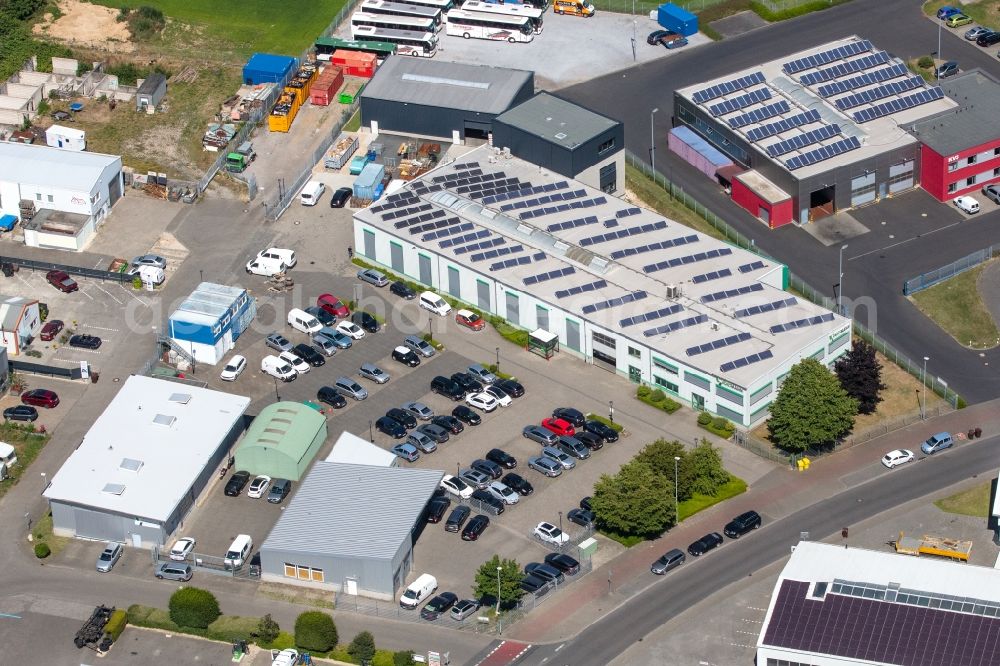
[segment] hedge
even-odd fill
[[[121,609],[116,609],[112,614],[104,629],[107,634],[109,634],[113,642],[116,642],[126,627],[128,620],[128,616],[126,611]]]
[[[332,617],[328,614],[321,611],[305,611],[298,616],[295,623],[295,641],[297,646],[306,650],[318,652],[328,652],[337,646],[338,635],[336,627]]]
[[[192,627],[181,627],[171,620],[167,610],[137,604],[128,607],[128,620],[131,625],[194,635],[214,640],[231,643],[235,639],[251,641],[259,623],[259,618],[242,616],[222,616],[204,629]],[[281,647],[294,647],[294,640],[285,632],[281,632],[278,638],[269,647],[277,648],[283,637],[288,636],[287,644]]]
[[[51,554],[51,550],[47,543],[40,542],[35,544],[34,549],[34,553],[36,558],[41,559],[47,558]]]
[[[671,414],[680,409],[681,404],[670,398],[660,389],[652,389],[648,386],[642,385],[637,388],[636,397],[641,401],[665,412]]]
[[[699,426],[725,439],[729,439],[734,433],[736,429],[733,423],[721,416],[713,417],[707,412],[701,412],[697,418],[697,422]]]
[[[589,420],[594,420],[602,423],[610,427],[620,434],[623,430],[623,426],[617,423],[612,421],[606,417],[592,413],[588,413],[585,417]]]
[[[221,613],[218,602],[214,595],[209,591],[194,587],[188,587],[179,589],[171,595],[168,606],[171,620],[178,625],[204,629],[218,619]]]

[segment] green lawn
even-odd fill
[[[670,197],[669,193],[635,167],[626,165],[626,187],[635,194],[645,206],[658,212],[666,217],[714,238],[723,239],[723,235],[705,220],[678,200]]]
[[[681,502],[679,508],[680,520],[682,521],[701,511],[719,503],[743,493],[747,488],[746,482],[736,476],[731,476],[730,481],[720,489],[715,496],[696,494],[689,499]]]
[[[934,504],[942,511],[981,518],[989,517],[992,481],[989,481],[969,489],[935,501]]]
[[[18,463],[11,472],[11,477],[4,481],[0,482],[0,498],[27,473],[28,468],[41,451],[50,438],[50,434],[35,433],[30,430],[33,426],[10,422],[0,423],[0,440],[13,446],[17,452]]]
[[[987,264],[983,264],[927,289],[913,294],[911,298],[918,308],[946,332],[963,345],[972,348],[988,348],[996,345],[1000,336],[997,326],[984,304],[977,286],[978,279]]]

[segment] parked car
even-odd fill
[[[955,14],[961,13],[960,9],[953,6],[946,6],[948,5],[942,7],[937,10],[936,17],[940,20],[945,20],[952,15]]]
[[[380,325],[375,317],[371,313],[364,311],[356,311],[351,316],[351,321],[365,331],[372,333],[377,333],[380,329]]]
[[[335,330],[353,340],[363,339],[366,335],[365,331],[358,325],[351,321],[343,320],[338,323],[335,327]]]
[[[357,276],[359,280],[369,283],[377,287],[385,287],[389,282],[385,275],[380,272],[373,269],[363,269],[358,271]]]
[[[334,383],[334,387],[341,393],[358,401],[365,400],[368,396],[367,390],[354,380],[350,378],[341,376],[337,378]]]
[[[407,433],[406,428],[399,422],[386,416],[382,416],[377,419],[375,423],[375,429],[391,437],[398,439],[406,437]]]
[[[490,493],[488,487],[484,489],[477,488],[472,495],[472,499],[477,501],[492,508],[496,516],[503,513],[505,509],[505,503]]]
[[[576,409],[571,407],[558,407],[552,411],[552,417],[556,419],[561,419],[567,422],[577,429],[584,426],[586,421],[583,413]]]
[[[465,405],[458,405],[452,411],[452,415],[464,423],[473,426],[479,425],[482,421],[481,417],[475,412]]]
[[[40,332],[39,336],[42,341],[53,341],[63,329],[65,323],[61,320],[50,320],[45,323]]]
[[[137,268],[143,266],[148,266],[163,269],[165,269],[167,265],[167,260],[161,256],[153,254],[147,254],[133,258],[130,264],[132,268]]]
[[[955,75],[959,73],[959,63],[956,61],[948,61],[938,66],[935,71],[936,79],[942,79]]]
[[[78,334],[72,336],[69,341],[69,346],[78,348],[82,348],[92,350],[98,350],[102,344],[102,338],[88,334]]]
[[[700,539],[689,545],[687,550],[688,554],[696,557],[716,548],[723,543],[724,539],[718,532],[713,532],[704,536]]]
[[[178,564],[166,562],[159,565],[154,575],[158,579],[172,580],[176,581],[185,582],[189,581],[193,576],[193,568],[188,564]]]
[[[422,452],[425,453],[432,453],[437,450],[437,443],[427,434],[419,430],[415,430],[408,434],[406,442],[412,445]]]
[[[405,460],[412,463],[419,459],[420,454],[412,444],[406,443],[400,443],[391,448],[392,453]]]
[[[435,497],[428,503],[426,511],[426,521],[429,523],[438,523],[443,519],[444,515],[450,507],[452,501],[446,497]]]
[[[968,214],[974,214],[979,212],[980,208],[979,203],[972,196],[959,196],[954,199],[953,202],[959,209]]]
[[[311,367],[320,367],[325,365],[325,359],[322,354],[312,347],[303,343],[295,345],[290,351]]]
[[[297,263],[297,259],[294,251],[290,249],[272,247],[261,251],[257,255],[257,259],[269,259],[279,261],[283,263],[289,268],[293,268]]]
[[[312,337],[312,341],[314,348],[325,356],[328,357],[334,356],[337,352],[337,347],[330,339],[323,335],[316,334]]]
[[[988,47],[1000,43],[1000,32],[990,31],[979,36],[976,40],[976,44],[981,47]]]
[[[432,418],[432,423],[446,430],[451,434],[456,435],[464,431],[464,424],[458,419],[451,415],[438,415]]]
[[[570,539],[569,535],[564,532],[557,526],[544,521],[537,524],[533,531],[535,537],[544,542],[561,547],[563,544],[567,543]]]
[[[46,273],[46,280],[54,287],[65,293],[71,293],[79,290],[77,282],[70,277],[66,272],[58,270],[51,270]]]
[[[483,393],[491,396],[495,398],[501,407],[508,407],[512,402],[512,398],[508,395],[500,388],[494,384],[492,384],[485,387]]]
[[[576,463],[572,456],[571,456],[562,450],[553,446],[547,446],[542,448],[541,455],[544,458],[548,458],[561,465],[563,469],[575,469]]]
[[[268,335],[265,339],[265,344],[266,346],[279,352],[290,351],[293,347],[292,343],[289,340],[279,333],[274,332]]]
[[[416,353],[410,349],[404,346],[396,346],[391,354],[392,359],[409,367],[415,367],[420,365],[420,360]]]
[[[468,372],[476,379],[484,384],[492,384],[499,378],[480,364],[475,364],[468,367]]]
[[[942,432],[929,437],[921,446],[921,451],[927,455],[931,455],[937,452],[950,448],[953,444],[953,439],[950,433],[946,432]]]
[[[421,402],[416,401],[412,401],[402,404],[401,408],[415,416],[418,419],[424,421],[428,421],[434,416],[434,412],[427,406]]]
[[[431,621],[435,620],[453,607],[458,598],[456,594],[449,592],[443,592],[432,598],[421,610],[420,615],[422,619]]]
[[[476,489],[484,489],[491,483],[492,479],[489,475],[473,468],[468,468],[461,470],[460,477],[464,482]]]
[[[560,584],[564,582],[565,576],[562,571],[548,564],[532,562],[524,566],[524,570],[526,574],[536,576],[544,579],[554,584]]]
[[[330,208],[343,208],[353,195],[353,190],[349,187],[342,187],[334,191],[331,198],[330,203]]]
[[[515,490],[498,481],[494,481],[486,489],[493,497],[507,505],[518,504],[520,496]]]
[[[176,540],[171,548],[169,552],[169,559],[176,561],[183,561],[187,559],[193,551],[196,544],[196,539],[189,537],[184,537]]]
[[[560,436],[558,441],[555,447],[571,456],[580,460],[584,460],[590,458],[590,449],[579,440],[573,437]]]
[[[525,392],[523,385],[512,379],[498,379],[494,384],[500,388],[513,398],[518,398],[523,396]]]
[[[983,195],[995,203],[1000,204],[1000,184],[991,184],[983,187],[981,191]]]
[[[672,569],[678,567],[686,561],[686,556],[682,550],[674,548],[669,551],[652,563],[651,568],[652,573],[658,575],[663,575]]]
[[[501,449],[497,448],[493,448],[486,454],[485,459],[491,461],[506,469],[513,469],[517,467],[517,462],[515,458]]]
[[[306,361],[291,351],[286,351],[279,354],[278,358],[292,367],[297,374],[305,374],[310,371],[311,367]]]
[[[499,465],[491,461],[483,459],[475,459],[470,465],[470,467],[486,474],[492,479],[499,479],[503,474],[503,468]]]
[[[544,558],[544,562],[570,576],[577,574],[580,568],[579,562],[569,555],[562,553],[549,553]]]
[[[964,33],[964,37],[966,40],[973,41],[977,40],[980,36],[989,32],[989,29],[981,26],[977,26],[972,28],[971,28]]]
[[[430,384],[430,388],[431,392],[447,397],[455,401],[459,401],[463,399],[465,395],[465,391],[458,384],[447,377],[439,375],[433,378]]]
[[[588,420],[584,425],[584,430],[592,433],[602,438],[605,443],[613,443],[617,441],[619,437],[617,432],[608,425],[596,420]]]
[[[406,300],[413,300],[416,296],[416,292],[403,282],[399,281],[394,281],[390,287],[390,292]]]
[[[482,392],[483,386],[480,382],[473,378],[470,374],[462,372],[451,374],[450,379],[460,386],[467,395],[469,394]]]
[[[965,14],[957,13],[949,16],[945,21],[947,26],[951,28],[961,27],[973,23],[973,19]]]
[[[461,621],[471,616],[477,612],[480,607],[479,603],[474,600],[465,599],[457,602],[451,609],[450,614],[451,619],[457,621]]]
[[[220,379],[224,381],[236,381],[245,369],[247,365],[247,361],[245,357],[241,355],[233,355],[225,365],[220,375]]]
[[[445,531],[458,533],[471,513],[471,509],[467,506],[463,505],[457,505],[451,512],[445,524]],[[471,488],[469,494],[471,497]]]
[[[339,349],[349,349],[353,344],[352,338],[346,335],[335,328],[324,327],[314,335],[315,337],[328,339],[335,346]]]
[[[494,411],[500,404],[495,397],[487,393],[475,393],[466,397],[466,403],[471,406],[488,413]]]
[[[596,451],[602,449],[604,445],[603,439],[593,433],[583,430],[577,430],[573,437],[578,441],[582,443],[591,451]]]
[[[592,511],[592,496],[586,496],[580,500],[579,504],[579,508],[584,509],[588,511]]]
[[[723,532],[725,536],[732,539],[736,539],[753,530],[759,529],[762,524],[762,518],[757,512],[752,510],[743,513],[737,516],[725,525]]]
[[[474,331],[481,331],[485,326],[485,320],[477,314],[474,313],[468,310],[463,309],[456,312],[455,319],[458,324]]]
[[[436,352],[431,345],[421,338],[415,335],[407,335],[403,341],[403,345],[407,347],[416,353],[424,357],[432,357]]]
[[[466,499],[470,498],[474,489],[462,479],[449,474],[445,474],[439,484],[445,491],[462,499]]]
[[[541,577],[529,574],[524,577],[519,585],[524,592],[534,595],[536,598],[545,595],[554,584],[550,581]]]
[[[292,481],[285,479],[274,479],[272,482],[271,488],[266,497],[267,502],[276,504],[280,503],[290,494],[292,486]]]
[[[316,318],[322,326],[332,326],[336,324],[336,317],[326,310],[318,306],[310,306],[303,309],[306,313]]]
[[[901,465],[911,461],[914,459],[914,455],[912,451],[904,449],[898,449],[889,452],[883,456],[881,461],[883,465],[890,469]]]
[[[26,405],[45,408],[54,408],[59,405],[60,401],[58,395],[53,391],[46,389],[32,389],[21,394],[21,402]]]
[[[538,425],[528,425],[523,428],[522,433],[524,437],[543,445],[549,445],[554,444],[557,440],[557,435],[550,430]]]
[[[264,475],[258,475],[249,485],[247,495],[249,498],[258,499],[264,496],[264,495],[269,489],[272,480],[271,477]]]
[[[3,412],[3,416],[5,420],[15,421],[34,422],[38,417],[38,413],[36,408],[28,405],[19,405],[7,408]]]
[[[527,496],[533,494],[533,486],[519,474],[513,473],[507,473],[502,477],[501,482],[515,491],[522,496]]]
[[[558,462],[547,457],[541,456],[536,456],[528,459],[528,467],[543,474],[548,477],[559,477],[562,473],[562,465]]]
[[[276,356],[268,355],[263,358],[261,362],[261,372],[280,380],[284,382],[289,382],[295,380],[298,374],[292,366],[286,361]]]
[[[322,386],[317,393],[317,399],[321,402],[328,404],[337,409],[346,407],[347,403],[345,396],[340,393],[336,388],[329,386]]]
[[[575,434],[575,428],[568,422],[559,418],[547,418],[542,420],[541,425],[557,435],[571,435]]]
[[[415,428],[417,424],[417,420],[413,414],[399,408],[391,408],[386,412],[386,416],[402,424],[405,428],[410,429]]]
[[[317,297],[316,306],[325,311],[329,314],[338,319],[342,319],[348,317],[350,313],[348,307],[338,298],[332,294],[328,293],[324,293]]]
[[[461,536],[462,540],[467,541],[476,541],[484,533],[490,522],[486,516],[479,514],[472,518],[462,531]]]
[[[124,549],[120,543],[111,542],[107,542],[103,550],[97,559],[96,568],[97,572],[110,572],[115,565],[122,557]]]
[[[593,512],[585,509],[577,508],[573,508],[567,512],[566,516],[569,521],[586,528],[593,527],[595,522],[595,516]]]
[[[358,374],[362,377],[372,381],[378,384],[384,384],[390,380],[390,375],[373,363],[365,363],[360,366]]]

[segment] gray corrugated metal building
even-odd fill
[[[486,138],[496,116],[531,97],[534,92],[534,72],[481,65],[470,65],[418,58],[389,58],[378,70],[361,95],[361,112],[363,121],[376,133],[380,131],[445,139],[457,144],[467,137]]]
[[[443,471],[410,469],[317,461],[260,549],[262,578],[278,582],[314,585],[337,591],[388,600],[394,598],[397,590],[403,585],[412,563],[413,535],[422,518],[424,508],[442,479]]]
[[[512,154],[529,162],[610,193],[624,191],[624,127],[622,123],[545,92],[541,93],[498,116],[493,124],[493,146],[501,148],[509,148]]]
[[[165,76],[157,71],[149,75],[138,88],[136,98],[136,111],[144,111],[151,108],[155,109],[160,103],[165,96],[167,91],[167,80]]]

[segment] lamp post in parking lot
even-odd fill
[[[373,421],[369,419],[370,443],[374,443],[373,428]]]
[[[277,378],[273,377],[275,393],[275,397],[276,401],[280,401],[280,396],[278,390],[278,385]]]
[[[502,622],[500,618],[500,609],[501,587],[501,575],[502,567],[497,565],[497,571],[498,589],[496,609],[498,625],[498,634],[502,634]]]
[[[678,464],[680,459],[679,455],[674,457],[675,465],[675,486],[674,490],[675,498],[675,524],[679,523],[679,513],[678,490]]]
[[[561,510],[558,512],[559,522],[559,526],[560,532],[562,535],[563,531],[563,527],[562,518],[563,514]],[[562,546],[562,541],[560,536],[559,544],[560,550]]]
[[[500,368],[500,348],[496,346],[495,352],[496,350],[496,365],[497,371],[499,374]]]

